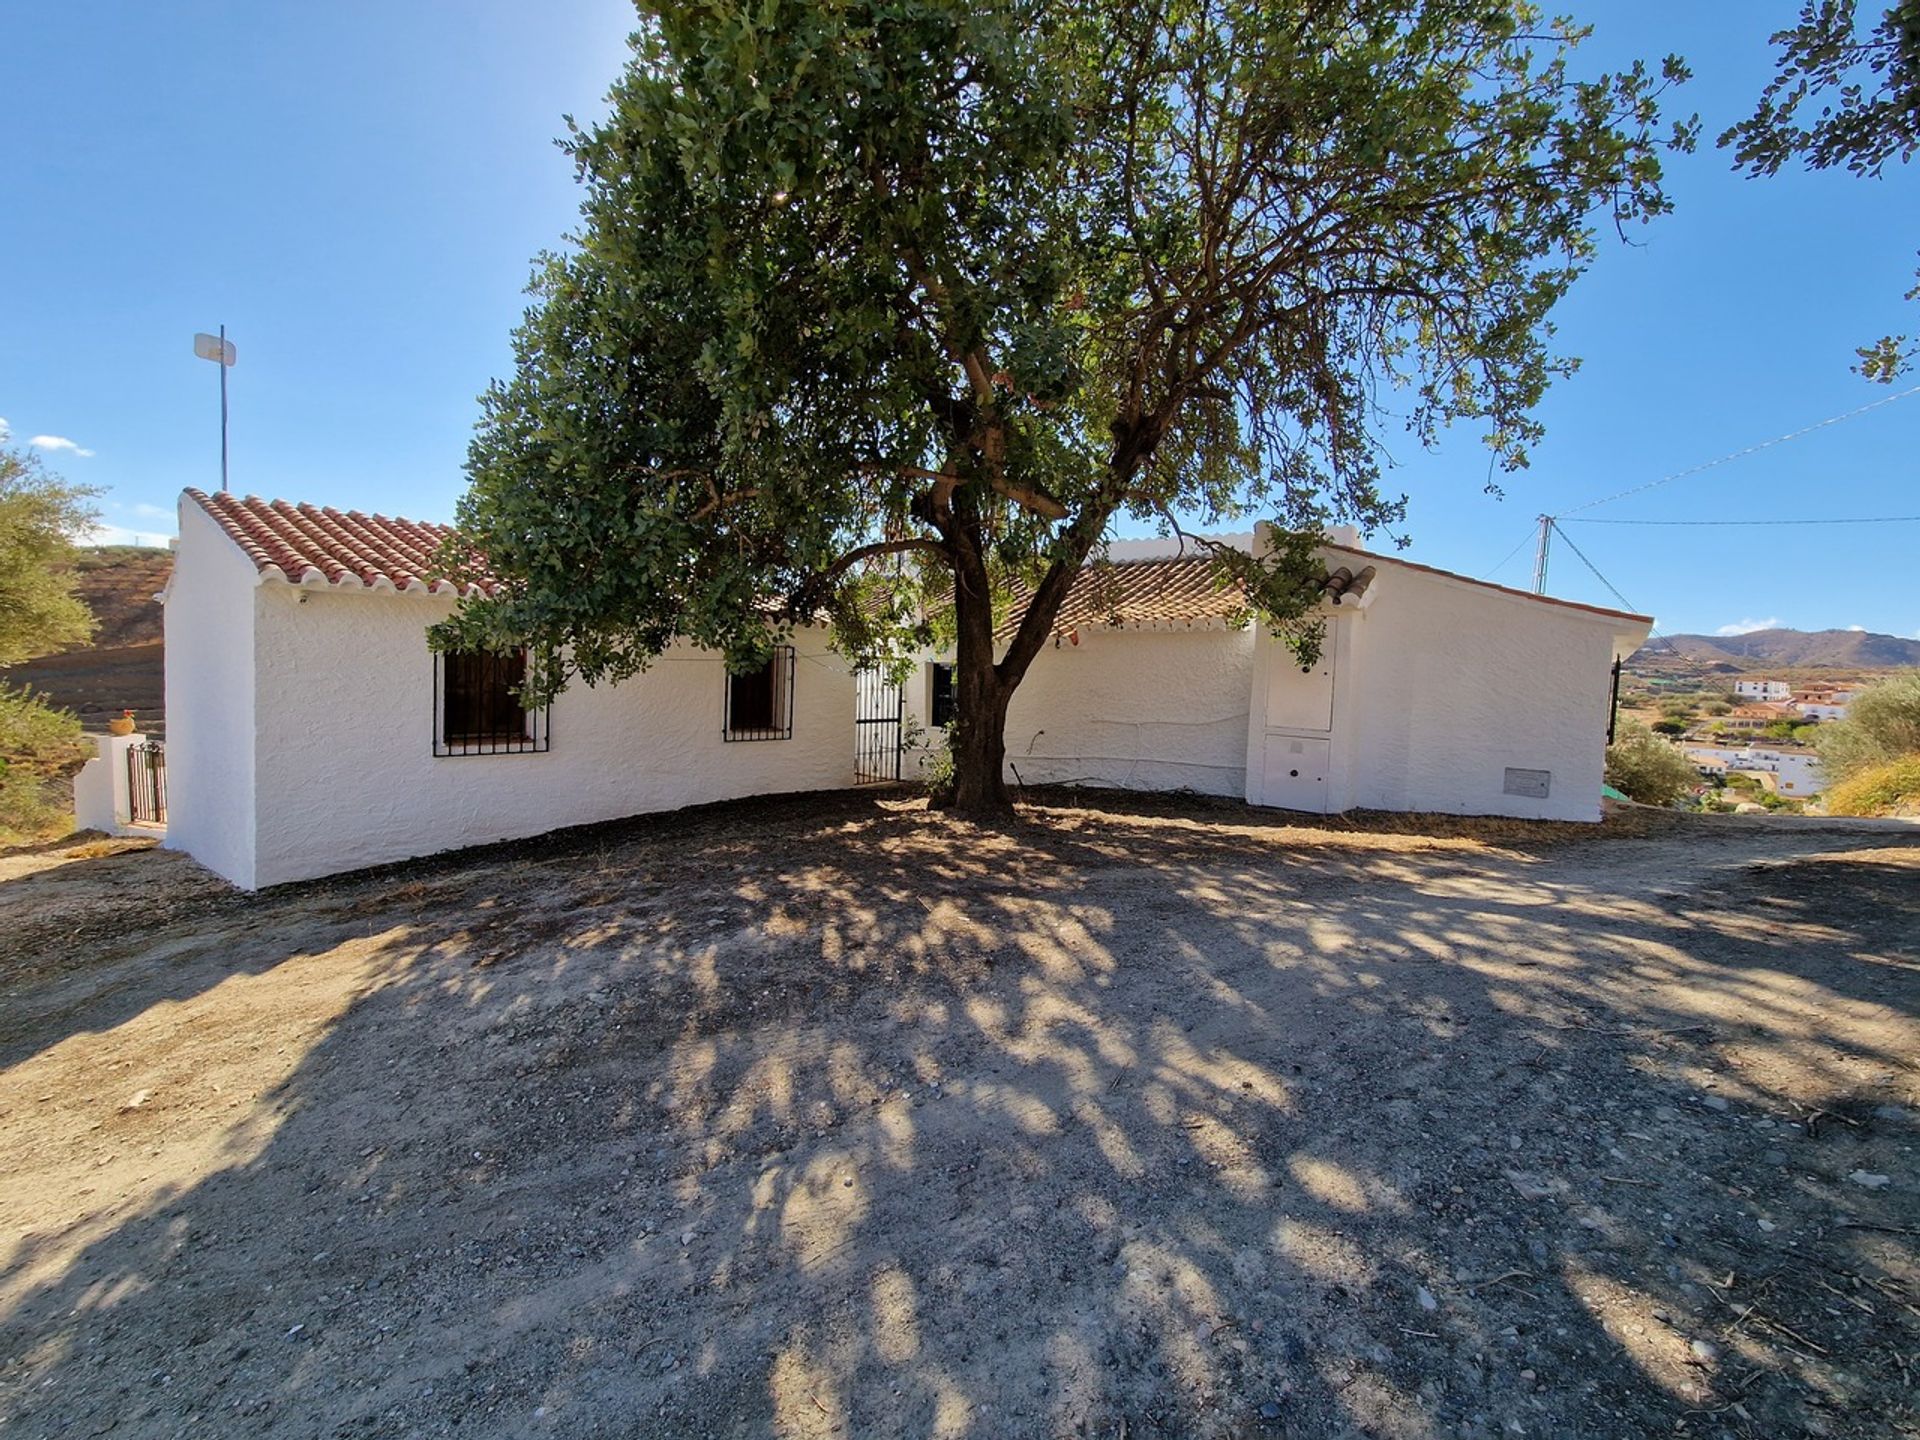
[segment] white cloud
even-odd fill
[[[1719,627],[1713,633],[1719,636],[1736,636],[1763,630],[1779,628],[1781,623],[1778,617],[1769,617],[1764,619],[1745,618],[1739,621]]]
[[[0,442],[3,442],[10,438],[11,432],[10,425],[4,417],[0,417]]]
[[[63,436],[45,435],[37,435],[30,438],[28,443],[33,447],[41,450],[54,452],[67,451],[81,458],[92,458],[96,452],[81,446],[76,442]]]
[[[1866,626],[1856,624],[1845,627],[1848,632],[1853,633],[1866,633]]]
[[[174,507],[161,506],[143,502],[137,502],[126,507],[129,512],[139,517],[172,521],[177,517]]]

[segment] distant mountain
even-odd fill
[[[1853,671],[1920,666],[1920,640],[1853,630],[1802,631],[1791,629],[1770,629],[1729,636],[1679,635],[1655,639],[1633,656],[1629,664],[1655,668],[1676,663],[1675,651],[1697,667],[1728,673],[1743,673],[1770,666],[1786,669],[1832,669]]]

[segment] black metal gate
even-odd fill
[[[857,672],[855,781],[858,785],[896,781],[902,778],[902,754],[904,695],[901,686],[890,680],[884,670],[868,669]]]
[[[165,825],[167,818],[166,772],[164,745],[149,742],[129,746],[126,753],[128,773],[129,821],[134,824]]]

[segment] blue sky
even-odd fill
[[[570,229],[577,200],[569,164],[551,145],[566,113],[591,116],[622,61],[633,12],[623,0],[277,6],[234,0],[147,5],[23,0],[0,15],[0,277],[0,411],[18,441],[67,440],[46,455],[67,476],[106,487],[105,518],[120,533],[168,534],[179,489],[218,486],[217,370],[191,353],[192,333],[225,323],[240,353],[232,379],[234,489],[441,520],[453,507],[479,391],[505,367],[532,255]],[[1562,346],[1585,364],[1545,405],[1549,437],[1501,501],[1481,494],[1486,454],[1471,434],[1451,435],[1436,455],[1402,445],[1392,480],[1411,495],[1412,559],[1525,586],[1534,514],[1560,512],[1887,397],[1849,372],[1853,346],[1893,329],[1920,329],[1920,306],[1901,304],[1920,248],[1920,171],[1872,183],[1837,174],[1741,180],[1711,145],[1669,167],[1676,214],[1606,251],[1557,316]],[[1610,581],[1672,633],[1777,622],[1920,635],[1920,524],[1755,529],[1568,525],[1568,533]],[[1594,519],[1787,519],[1920,513],[1920,394],[1798,440],[1589,512]],[[1697,72],[1675,106],[1701,114],[1709,137],[1746,111],[1771,69],[1765,37],[1797,9],[1796,0],[1579,1],[1600,28],[1580,64],[1681,52]],[[1610,592],[1558,544],[1549,589],[1571,598],[1610,604]]]

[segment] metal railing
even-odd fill
[[[856,674],[855,763],[856,784],[873,784],[899,780],[902,776],[903,723],[905,704],[902,688],[880,669],[865,669]]]
[[[164,745],[156,741],[129,746],[126,751],[129,806],[129,824],[164,825],[167,820],[167,789]]]
[[[519,694],[527,672],[525,651],[503,652],[438,652],[433,655],[433,754],[437,757],[483,755],[545,753],[551,749],[551,716],[549,707],[526,709]]]
[[[791,739],[793,732],[793,698],[797,657],[793,646],[775,646],[765,666],[743,675],[726,674],[723,716],[723,739],[729,742]]]

